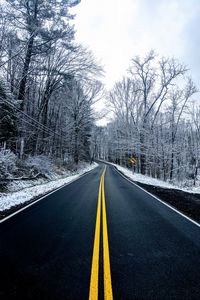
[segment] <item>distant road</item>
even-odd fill
[[[0,224],[0,299],[14,299],[27,300],[31,299],[54,300],[82,300],[87,299],[92,300],[103,299],[108,300],[159,299],[200,299],[200,227],[191,222],[121,176],[114,167],[101,165],[81,178],[53,193],[23,211]]]

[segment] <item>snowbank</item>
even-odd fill
[[[132,173],[134,172],[126,168],[113,163],[109,163],[113,165],[121,172],[126,176],[132,180],[136,182],[139,182],[144,184],[151,185],[164,188],[171,189],[175,189],[180,190],[185,192],[194,193],[200,194],[200,187],[193,187],[183,188],[169,183],[161,180],[144,175],[136,173]]]
[[[24,203],[31,200],[36,197],[41,196],[70,182],[78,178],[85,173],[97,167],[98,165],[97,163],[93,163],[93,164],[85,166],[79,169],[78,170],[75,175],[70,175],[64,178],[51,181],[47,183],[44,183],[36,185],[32,187],[28,187],[16,192],[12,192],[7,194],[5,193],[0,193],[0,211],[8,210],[9,209],[14,206]]]

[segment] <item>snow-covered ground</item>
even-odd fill
[[[200,194],[200,188],[199,186],[195,187],[190,187],[184,188],[161,180],[144,175],[136,173],[132,173],[134,172],[126,168],[113,163],[110,163],[113,165],[121,172],[132,180],[138,182],[149,185],[157,186],[170,189],[176,189],[191,193],[196,193]]]
[[[31,200],[36,197],[41,196],[70,182],[78,178],[85,173],[97,167],[99,165],[96,163],[94,163],[90,165],[85,165],[78,169],[79,170],[75,173],[77,174],[70,175],[64,178],[53,180],[47,183],[43,183],[39,182],[35,186],[23,188],[25,187],[19,183],[18,189],[20,187],[24,189],[22,189],[15,192],[5,193],[0,193],[0,211],[3,211],[9,209],[14,206],[24,203]]]

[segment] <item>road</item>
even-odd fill
[[[114,167],[101,165],[81,178],[53,193],[23,211],[0,224],[0,299],[26,299],[60,300],[65,299],[73,300],[86,299],[92,300],[101,299],[109,300],[158,299],[200,299],[200,228],[147,193],[121,176]]]

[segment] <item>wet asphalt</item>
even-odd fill
[[[98,168],[70,184],[64,187],[11,218],[0,224],[0,299],[16,299],[71,300],[88,299],[96,217],[98,193],[100,179],[103,169],[103,163]],[[105,191],[111,272],[113,292],[113,298],[117,300],[148,299],[200,299],[200,228],[158,201],[150,195],[135,185],[130,183],[117,172],[113,166],[107,166],[105,178]],[[99,285],[103,290],[102,278],[103,270],[100,266]],[[99,298],[103,298],[103,293],[99,292]],[[100,265],[103,260],[100,256]]]

